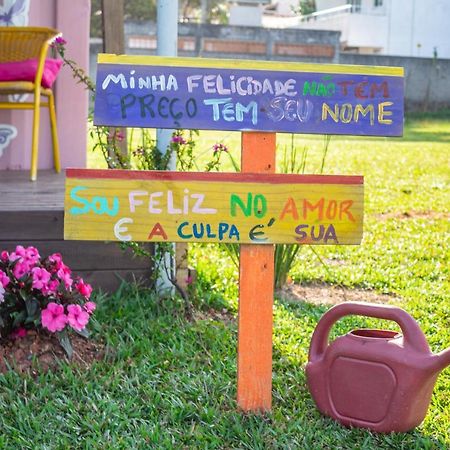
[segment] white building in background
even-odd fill
[[[239,26],[262,26],[262,19],[265,7],[270,3],[270,0],[229,0],[229,24]]]
[[[341,46],[343,51],[367,54],[380,54],[404,56],[427,57],[450,58],[450,0],[316,0],[317,12],[301,18],[296,27],[304,29],[313,29],[341,31]]]

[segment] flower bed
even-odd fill
[[[2,251],[0,255],[0,334],[3,339],[15,339],[23,337],[31,330],[45,331],[56,336],[70,358],[73,352],[68,332],[74,331],[84,337],[89,337],[86,327],[96,307],[95,303],[89,300],[92,292],[92,287],[79,277],[74,277],[71,270],[63,261],[60,253],[54,253],[45,258],[41,257],[37,249],[32,246],[25,248],[19,244],[13,252]]]

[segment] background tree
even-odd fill
[[[316,11],[316,9],[315,0],[300,0],[297,12],[302,15],[307,15],[312,13]]]
[[[180,21],[191,22],[219,23],[223,24],[228,22],[228,7],[226,1],[222,0],[182,0],[180,3],[180,11],[179,15]],[[124,20],[143,21],[147,20],[156,21],[156,10],[157,0],[126,0],[124,3]],[[102,37],[102,11],[101,0],[92,0],[91,15],[91,37]]]
[[[180,4],[180,20],[190,22],[224,24],[228,23],[228,3],[223,0],[183,0]]]
[[[156,0],[126,0],[124,3],[124,20],[134,20],[138,21],[147,20],[151,20],[156,21]],[[92,0],[91,13],[91,37],[102,37],[102,9],[101,0]]]

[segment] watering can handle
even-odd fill
[[[387,305],[381,305],[359,302],[347,302],[339,305],[335,306],[325,313],[319,321],[312,337],[309,353],[309,360],[312,361],[320,358],[328,345],[328,340],[330,331],[333,325],[341,318],[348,315],[357,315],[389,320],[396,322],[400,327],[404,336],[404,344],[417,351],[430,353],[430,349],[423,333],[417,323],[407,312],[400,308]]]

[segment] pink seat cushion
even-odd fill
[[[27,81],[34,82],[37,70],[38,62],[36,58],[27,60],[3,63],[0,63],[0,81]],[[45,65],[43,73],[41,85],[45,88],[51,88],[62,65],[62,60],[48,58],[45,61]]]

